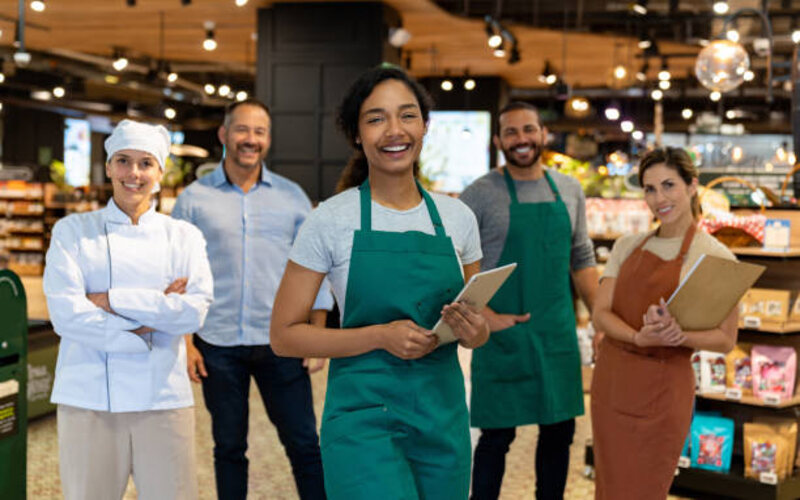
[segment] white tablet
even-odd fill
[[[482,310],[500,288],[516,267],[517,263],[512,263],[497,268],[478,273],[472,276],[458,295],[453,302],[461,302],[466,304],[478,311]],[[454,335],[449,325],[440,318],[432,330],[432,334],[439,336],[440,345],[452,342],[458,340]]]

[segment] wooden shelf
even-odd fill
[[[789,258],[793,258],[800,257],[800,248],[791,248],[787,251],[769,251],[759,247],[734,247],[729,249],[736,255],[743,256]]]
[[[752,396],[744,396],[739,400],[726,398],[725,393],[700,393],[696,393],[696,397],[706,399],[729,402],[738,404],[768,408],[786,408],[800,405],[800,396],[795,396],[787,400],[783,400],[777,404],[765,404],[762,399]]]
[[[766,484],[751,478],[744,477],[741,464],[737,464],[729,473],[718,472],[696,468],[679,468],[673,481],[671,493],[683,496],[685,490],[695,493],[702,493],[719,496],[726,498],[749,499],[774,499],[778,500],[795,499],[800,496],[800,476],[794,476],[786,478],[775,485]]]
[[[776,334],[781,335],[796,334],[800,333],[800,322],[787,322],[783,323],[777,324],[762,323],[759,328],[752,328],[740,326],[737,329],[750,332],[757,333]]]

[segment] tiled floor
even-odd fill
[[[273,427],[268,421],[254,385],[251,392],[250,433],[248,456],[250,460],[249,477],[249,498],[277,500],[297,498],[288,462]],[[58,460],[55,416],[50,416],[32,422],[29,427],[28,470],[28,498],[35,500],[61,498],[58,474]],[[507,469],[501,494],[502,500],[532,499],[534,494],[534,447],[537,433],[535,425],[520,428],[507,460]],[[198,462],[198,479],[201,499],[215,499],[209,415],[202,404],[202,392],[196,386],[195,393],[197,422],[196,427]],[[565,498],[578,500],[593,498],[594,486],[592,481],[584,477],[584,444],[590,433],[590,423],[587,415],[578,419],[575,440],[572,448],[570,472]],[[321,415],[325,386],[325,373],[319,373],[312,376],[317,415]],[[135,489],[130,483],[125,499],[136,499]]]

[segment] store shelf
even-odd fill
[[[741,331],[744,331],[752,333],[758,333],[784,335],[800,334],[800,322],[785,322],[775,324],[763,323],[757,328],[752,328],[740,326],[737,328]]]
[[[722,401],[744,405],[768,408],[779,408],[777,409],[787,408],[800,405],[800,396],[795,396],[789,399],[780,401],[779,403],[773,404],[766,403],[761,399],[754,396],[742,396],[741,399],[733,399],[727,398],[725,393],[697,393],[695,397],[711,400]]]
[[[768,250],[758,247],[734,247],[729,249],[736,255],[741,256],[768,257],[777,258],[795,258],[800,257],[800,248],[790,248],[786,251],[778,251]]]
[[[681,468],[673,480],[671,494],[681,494],[683,489],[695,493],[702,493],[724,498],[773,500],[786,500],[800,498],[800,476],[794,476],[786,479],[775,485],[760,482],[754,479],[744,477],[741,464],[728,473],[724,473],[695,468]]]

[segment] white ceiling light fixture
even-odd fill
[[[223,97],[226,97],[231,92],[231,88],[228,84],[223,84],[218,87],[218,94]]]
[[[644,135],[642,131],[638,130],[634,130],[632,133],[632,138],[637,141],[641,141],[644,137]]]
[[[44,1],[45,0],[34,0],[30,2],[30,5],[31,9],[37,12],[42,12],[46,9],[46,5]]]
[[[622,65],[618,65],[614,68],[613,73],[613,75],[615,79],[620,80],[624,79],[627,75],[627,71],[625,67]]]
[[[671,83],[670,80],[660,80],[658,84],[660,89],[663,90],[667,90],[671,87]]]
[[[466,79],[468,80],[465,80],[463,85],[465,90],[470,91],[474,90],[476,87],[476,83],[474,79],[470,78]]]
[[[723,92],[727,92],[736,88],[744,81],[744,75],[750,68],[750,61],[748,53],[741,44],[729,40],[719,39],[714,41],[699,53],[695,65],[695,73],[700,83],[709,90]]]
[[[167,119],[172,120],[175,118],[177,114],[175,109],[171,107],[169,107],[164,110],[164,115]]]
[[[800,44],[800,30],[794,30],[791,35],[791,38],[794,44]]]
[[[726,32],[726,38],[732,42],[737,43],[740,39],[740,35],[738,31],[734,29],[731,29]]]
[[[681,113],[681,115],[684,120],[688,120],[692,118],[693,114],[693,110],[690,108],[684,108]]]
[[[389,44],[394,47],[399,48],[405,45],[409,42],[412,37],[411,33],[407,30],[401,27],[394,27],[389,29],[389,34],[388,38]]]
[[[651,98],[655,101],[660,101],[663,97],[663,91],[660,89],[654,89],[651,93]]]
[[[65,91],[64,87],[61,86],[57,86],[53,88],[52,93],[54,97],[59,98],[63,98],[65,95]]]
[[[729,6],[727,1],[723,0],[716,0],[713,5],[713,10],[717,15],[722,15],[726,14],[729,10]]]
[[[721,98],[721,92],[717,91],[712,91],[709,96],[710,99],[714,102],[718,102]]]
[[[619,119],[621,115],[620,110],[616,107],[612,105],[612,106],[609,107],[605,109],[605,118],[611,121],[615,121]]]
[[[235,4],[237,7],[241,7],[247,4],[248,2],[248,0],[235,0]]]
[[[214,51],[218,46],[217,42],[215,38],[215,23],[211,21],[206,21],[204,24],[204,28],[206,31],[206,36],[202,44],[203,49],[207,51]]]
[[[242,101],[246,100],[248,97],[248,93],[245,91],[238,91],[236,94],[236,100],[241,102]]]
[[[754,80],[755,76],[754,72],[751,70],[746,70],[743,75],[743,79],[748,82]]]
[[[630,10],[634,13],[643,16],[648,13],[647,4],[647,0],[637,0],[636,2],[630,5]]]
[[[440,85],[441,89],[448,92],[452,90],[453,88],[453,84],[451,80],[446,78],[447,79],[442,80],[441,84]]]
[[[118,55],[112,63],[112,67],[119,72],[123,71],[128,65],[129,63],[128,59],[122,55]]]
[[[215,93],[216,91],[216,87],[212,84],[208,83],[204,85],[204,90],[206,94],[211,95]]]
[[[634,129],[634,125],[632,121],[628,120],[624,120],[620,123],[620,127],[623,132],[628,133],[632,132]]]
[[[504,49],[500,48],[496,49],[493,52],[494,57],[500,58],[504,58],[506,56],[506,52]]]
[[[0,73],[0,84],[4,83],[5,81],[5,74],[1,72]]]

